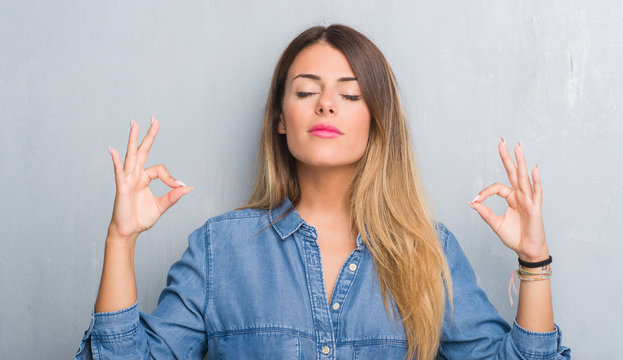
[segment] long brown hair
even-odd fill
[[[372,115],[367,149],[359,162],[353,181],[349,187],[348,196],[353,224],[370,250],[375,263],[385,308],[390,317],[398,312],[406,331],[409,358],[430,359],[435,357],[438,350],[447,291],[448,299],[453,299],[450,272],[427,206],[418,176],[394,75],[382,53],[368,38],[351,28],[341,25],[332,25],[327,27],[318,26],[310,28],[296,37],[285,50],[275,68],[265,110],[263,133],[260,144],[257,181],[251,198],[243,208],[259,208],[270,209],[282,203],[287,195],[295,207],[300,200],[300,191],[294,159],[288,150],[285,136],[278,133],[277,128],[282,111],[285,83],[288,71],[295,58],[304,48],[319,42],[325,42],[342,52],[347,58],[360,85],[362,95]],[[393,313],[389,310],[388,299],[392,305]]]

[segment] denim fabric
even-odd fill
[[[119,311],[94,314],[76,355],[76,359],[146,359],[201,359],[207,354],[209,359],[401,359],[406,356],[407,344],[404,328],[398,316],[388,316],[385,310],[371,254],[358,235],[357,247],[342,266],[329,306],[323,280],[321,258],[315,229],[304,222],[287,199],[281,206],[269,211],[253,209],[233,211],[211,219],[190,234],[188,247],[181,259],[174,264],[168,274],[167,285],[160,296],[157,308],[150,315],[137,310],[137,304]],[[444,359],[570,359],[570,350],[560,344],[561,333],[557,326],[555,331],[542,333],[527,331],[514,323],[512,328],[501,318],[484,293],[476,284],[473,270],[452,233],[439,223],[438,232],[452,273],[454,312],[451,317],[447,309],[438,357]]]

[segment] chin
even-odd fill
[[[303,151],[299,153],[295,152],[290,152],[296,160],[303,165],[311,167],[324,168],[354,167],[364,154],[346,154],[345,151],[326,151],[327,149],[322,149],[323,151]]]
[[[330,168],[355,167],[358,159],[338,159],[334,157],[333,158],[311,159],[297,159],[297,162],[306,167],[323,168],[325,169]]]

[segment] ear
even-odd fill
[[[284,113],[280,114],[280,120],[278,124],[277,125],[277,130],[279,134],[286,134],[285,125],[285,120],[283,114]]]

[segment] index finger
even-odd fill
[[[155,115],[152,115],[152,122],[148,132],[142,142],[138,149],[137,158],[137,163],[140,168],[144,168],[150,150],[157,134],[159,129],[159,121],[155,117]]]

